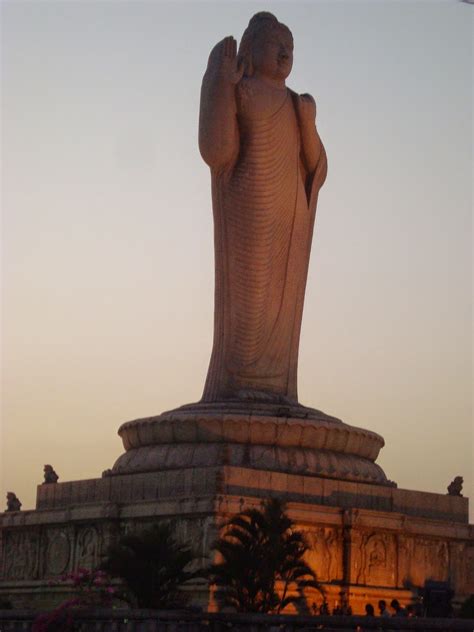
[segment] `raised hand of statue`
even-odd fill
[[[223,79],[232,84],[237,84],[242,78],[244,70],[243,64],[237,62],[237,42],[231,35],[216,44],[212,50],[209,59],[209,66]]]

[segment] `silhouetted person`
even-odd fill
[[[390,604],[394,611],[393,617],[407,617],[407,611],[403,608],[399,604],[398,600],[394,599],[393,599]]]
[[[327,616],[325,615],[330,615],[329,607],[327,601],[324,601],[320,607],[319,613],[322,615]]]
[[[390,617],[390,613],[387,609],[387,605],[385,600],[381,600],[378,602],[379,616],[380,616],[385,618]]]
[[[374,608],[372,604],[369,603],[365,605],[365,608],[366,616],[372,617],[376,615],[375,614]]]

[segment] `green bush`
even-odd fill
[[[13,609],[13,606],[11,602],[8,598],[0,596],[0,610],[5,609]]]
[[[459,614],[460,618],[470,619],[474,619],[474,594],[471,594],[463,603],[460,609]]]

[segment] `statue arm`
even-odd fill
[[[236,42],[233,37],[227,37],[216,45],[210,55],[207,69],[202,82],[200,108],[199,133],[199,148],[204,161],[211,167],[217,169],[226,167],[236,159],[239,149],[239,137],[237,121],[237,113],[235,92],[237,83],[242,78],[243,68],[237,66],[236,47]]]
[[[302,153],[303,162],[308,173],[313,174],[318,164],[324,153],[324,149],[315,125],[316,111],[316,105],[312,96],[308,94],[298,95],[297,102],[297,110],[301,135]]]

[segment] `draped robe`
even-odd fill
[[[297,372],[298,352],[303,306],[318,192],[324,181],[327,169],[326,155],[322,144],[316,169],[311,173],[306,172],[301,154],[301,137],[295,101],[300,97],[288,89],[270,95],[256,94],[244,80],[236,89],[236,111],[239,139],[238,157],[225,168],[211,168],[213,201],[215,253],[215,312],[213,349],[202,401],[212,402],[233,399],[297,402]]]

